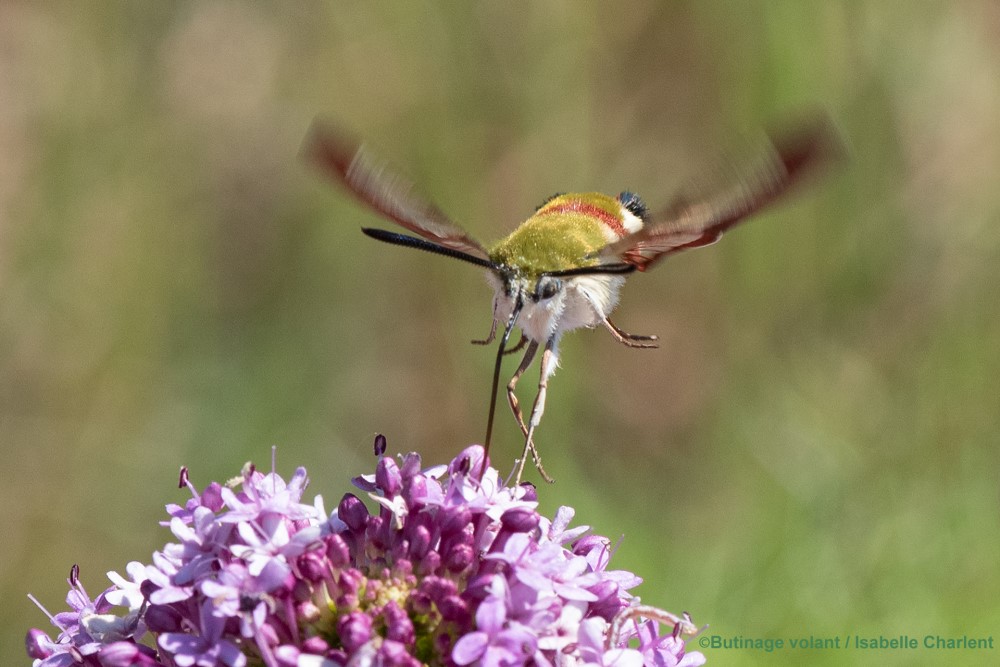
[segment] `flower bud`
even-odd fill
[[[371,638],[372,621],[370,617],[363,613],[355,611],[349,613],[342,617],[338,623],[338,634],[342,644],[349,653],[355,651]]]
[[[360,532],[364,530],[370,517],[369,513],[363,502],[356,496],[350,493],[345,494],[338,507],[338,517],[345,522],[352,531],[356,532]]]

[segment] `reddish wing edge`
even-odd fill
[[[643,272],[668,255],[682,250],[710,245],[718,240],[724,232],[772,203],[811,172],[833,160],[841,152],[835,131],[826,117],[820,117],[798,127],[795,131],[769,137],[764,163],[751,169],[743,180],[730,189],[708,200],[692,204],[683,200],[655,217],[641,230],[607,246],[597,254],[604,258],[616,257]]]
[[[389,165],[374,158],[364,146],[342,131],[327,123],[315,121],[304,143],[303,154],[310,161],[316,164],[372,209],[406,229],[433,243],[483,259],[489,260],[487,252],[479,242],[472,238],[434,205],[414,193],[414,184],[391,169]]]

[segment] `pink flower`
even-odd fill
[[[628,590],[642,581],[633,573],[607,569],[612,555],[609,539],[589,534],[588,527],[570,528],[573,509],[562,507],[551,521],[539,515],[532,486],[505,487],[495,469],[483,466],[482,447],[468,447],[448,465],[423,470],[415,453],[396,460],[385,457],[382,437],[375,474],[355,477],[355,484],[373,500],[371,510],[356,495],[346,494],[329,517],[319,496],[311,505],[301,502],[309,477],[301,467],[287,484],[276,472],[265,475],[248,466],[235,486],[212,483],[199,493],[182,472],[182,481],[193,496],[184,506],[168,505],[169,527],[176,540],[154,554],[151,565],[128,564],[129,580],[111,572],[113,586],[92,602],[73,571],[68,601],[73,610],[50,617],[60,633],[55,641],[37,629],[28,632],[27,649],[37,667],[68,667],[72,665],[224,666],[377,663],[405,667],[424,665],[662,665],[690,667],[704,663],[701,653],[687,653],[680,630],[690,628],[679,620],[661,637],[658,624],[675,617],[638,604]]]

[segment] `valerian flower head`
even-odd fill
[[[686,651],[684,636],[695,630],[688,620],[641,604],[629,591],[642,580],[629,572],[608,569],[613,550],[609,539],[591,534],[586,527],[570,528],[573,511],[563,506],[552,520],[538,515],[535,489],[529,485],[506,487],[495,469],[484,466],[482,447],[470,446],[448,465],[422,469],[418,454],[386,458],[384,436],[374,445],[378,460],[374,474],[353,478],[362,495],[346,494],[329,516],[320,497],[311,504],[301,503],[309,477],[300,467],[287,482],[276,473],[263,474],[248,464],[238,479],[225,485],[212,482],[199,492],[183,469],[180,482],[193,496],[184,506],[169,504],[167,525],[176,540],[154,553],[150,564],[128,563],[126,577],[110,572],[111,586],[91,600],[73,567],[67,600],[70,610],[49,616],[58,633],[56,640],[37,628],[27,632],[26,648],[36,667],[104,666],[225,667],[484,665],[647,665],[693,667],[705,663],[701,653]]]

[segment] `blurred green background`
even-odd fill
[[[467,344],[489,331],[490,291],[475,267],[376,243],[359,234],[360,225],[386,226],[302,162],[297,154],[309,123],[319,114],[350,128],[403,168],[450,215],[487,243],[506,233],[554,191],[633,189],[656,209],[735,137],[806,108],[824,108],[840,127],[851,157],[819,182],[709,249],[680,255],[628,284],[615,321],[626,330],[662,336],[658,352],[628,350],[601,330],[568,336],[537,441],[556,485],[539,489],[545,513],[565,503],[600,533],[624,538],[616,564],[642,573],[644,602],[691,614],[723,637],[990,636],[1000,627],[997,428],[1000,392],[1000,4],[989,2],[635,2],[424,3],[8,2],[0,3],[0,442],[6,464],[0,518],[0,664],[27,664],[21,641],[28,626],[50,627],[24,594],[31,591],[53,612],[62,609],[69,566],[79,562],[85,587],[95,596],[107,583],[104,573],[148,557],[168,539],[161,508],[186,496],[175,489],[178,466],[189,465],[196,484],[231,477],[248,458],[267,468],[273,444],[283,473],[303,463],[331,508],[356,474],[372,469],[371,440],[383,431],[393,452],[418,450],[428,464],[442,462],[483,435],[494,351]],[[997,664],[999,651],[706,651],[710,664]],[[520,450],[517,428],[502,404],[494,457],[510,463]]]

